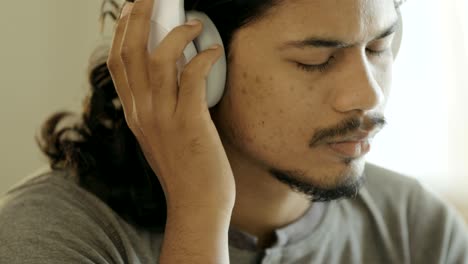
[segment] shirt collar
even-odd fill
[[[301,240],[308,236],[315,228],[324,214],[325,210],[328,206],[328,202],[316,202],[311,204],[307,211],[299,218],[287,225],[274,230],[276,240],[270,248],[283,247]],[[236,228],[230,225],[228,234],[229,238],[229,245],[241,249],[252,251],[258,251],[257,243],[258,239],[257,237],[249,233]]]

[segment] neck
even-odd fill
[[[310,206],[311,202],[304,195],[293,191],[286,185],[280,182],[268,173],[267,169],[257,165],[244,159],[242,155],[230,148],[225,146],[226,151],[233,171],[236,183],[236,199],[231,218],[231,225],[234,227],[257,237],[258,241],[258,248],[264,248],[270,246],[275,242],[274,230],[285,226],[293,222],[302,216]]]

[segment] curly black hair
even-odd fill
[[[147,162],[136,139],[126,123],[121,105],[106,63],[110,44],[97,47],[91,55],[88,69],[89,91],[84,100],[82,113],[78,116],[75,112],[60,111],[51,115],[44,123],[35,139],[40,149],[47,156],[51,169],[68,169],[77,180],[79,185],[95,195],[129,223],[144,228],[161,232],[164,228],[166,219],[166,203],[165,196],[157,177]],[[251,0],[247,1],[203,0],[185,0],[185,10],[197,10],[205,12],[213,21],[220,32],[227,53],[229,54],[229,44],[233,34],[236,30],[257,19],[269,9],[279,2],[278,0]],[[103,0],[100,19],[102,34],[106,17],[110,17],[112,21],[116,20],[122,6],[115,0]],[[70,117],[79,118],[66,126],[60,124]],[[109,2],[112,9],[104,11],[104,6]]]

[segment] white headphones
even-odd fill
[[[209,17],[205,13],[193,10],[189,11],[185,11],[184,6],[184,0],[161,0],[155,1],[151,21],[151,26],[148,46],[148,50],[152,51],[174,27],[184,24],[187,20],[198,19],[204,24],[203,31],[193,42],[188,45],[184,51],[184,56],[177,62],[178,72],[178,81],[180,81],[180,74],[183,68],[191,59],[197,55],[199,51],[202,51],[215,44],[219,44],[224,47],[221,37],[216,27]],[[206,100],[209,108],[215,106],[220,100],[224,92],[227,72],[226,54],[223,54],[212,68],[207,80]],[[398,9],[399,23],[399,27],[395,33],[392,50],[395,58],[398,53],[402,37],[402,16]]]

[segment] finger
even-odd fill
[[[194,25],[187,24],[179,26],[170,31],[156,48],[152,52],[150,56],[150,83],[153,90],[154,98],[154,105],[160,109],[159,111],[163,112],[170,109],[170,114],[173,114],[177,103],[178,86],[177,79],[177,61],[183,56],[183,52],[187,45],[201,33],[202,29],[201,21],[197,20],[198,23]]]
[[[149,84],[147,68],[148,54],[147,47],[151,15],[154,1],[158,0],[140,0],[134,2],[132,9],[129,15],[123,39],[121,51],[121,55],[127,77],[128,84],[136,101],[140,104],[142,104],[149,99]]]
[[[222,53],[222,48],[220,45],[216,45],[216,49],[207,49],[195,57],[188,63],[183,72],[181,78],[181,82],[179,90],[176,112],[183,113],[201,113],[208,110],[208,106],[206,100],[206,80],[213,66],[220,57]]]
[[[122,9],[121,18],[119,18],[115,27],[114,34],[112,42],[107,61],[107,66],[111,75],[116,91],[120,99],[123,108],[125,113],[131,113],[133,105],[132,98],[131,90],[128,86],[126,75],[122,61],[120,55],[122,41],[128,17],[128,13],[131,9],[133,4],[131,3],[126,3]]]

